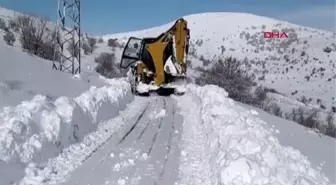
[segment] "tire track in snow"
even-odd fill
[[[115,154],[123,152],[123,148],[127,149],[133,148],[131,149],[136,152],[133,152],[133,157],[122,157],[118,160],[116,160],[117,163],[111,165],[121,166],[120,168],[118,167],[113,174],[115,179],[108,182],[112,184],[118,184],[120,180],[120,182],[127,184],[137,184],[145,174],[145,173],[150,165],[148,161],[151,157],[147,151],[151,147],[154,136],[159,130],[158,126],[160,123],[160,119],[154,117],[153,119],[150,114],[146,114],[146,118],[142,119],[141,123],[135,128],[130,137],[128,137],[127,142],[122,142],[122,148],[118,149]],[[158,110],[163,109],[166,103],[163,99],[159,98],[155,98],[155,102],[151,103],[151,108],[147,111],[154,113]],[[128,161],[132,159],[133,166],[123,166],[123,163]],[[143,124],[144,128],[142,130],[141,127]],[[139,177],[138,174],[140,171],[141,175]],[[139,133],[139,135],[136,134]]]
[[[131,142],[135,140],[136,131],[140,130],[140,126],[147,120],[148,114],[156,105],[155,103],[145,100],[147,101],[138,101],[138,110],[136,114],[130,114],[124,113],[121,117],[126,123],[121,127],[119,131],[114,134],[106,140],[104,140],[105,145],[103,144],[98,148],[93,149],[96,152],[89,153],[91,157],[87,157],[79,167],[74,171],[70,174],[68,174],[61,180],[63,185],[70,185],[93,184],[104,184],[105,179],[115,178],[119,176],[121,179],[125,174],[119,174],[113,171],[113,165],[117,163],[114,162],[120,162],[121,167],[122,168],[124,164],[123,158],[125,157],[126,157],[125,153],[130,152],[123,149],[131,149],[132,144]],[[111,157],[111,152],[115,154],[119,152],[125,156],[121,157],[119,154],[120,161],[115,160],[119,158],[117,154],[114,158]],[[118,184],[118,177],[112,185]],[[89,176],[84,176],[81,174],[94,174]],[[119,143],[122,139],[125,138],[123,142]]]
[[[163,163],[163,168],[160,174],[160,179],[162,179],[165,172],[168,160],[169,154],[171,154],[171,147],[172,143],[173,133],[175,129],[175,124],[174,120],[175,116],[175,105],[173,105],[172,110],[172,117],[173,117],[171,125],[172,126],[172,130],[170,131],[169,136],[167,147],[167,151],[165,156],[164,165]],[[158,184],[156,180],[155,184]]]
[[[130,129],[122,138],[119,142],[120,145],[126,138],[134,129],[137,125],[145,113],[148,108],[149,104],[149,102],[146,106],[146,108],[142,111],[140,115],[137,119],[136,121]]]
[[[168,100],[166,97],[166,107],[165,105],[166,115],[162,119],[162,123],[161,130],[158,131],[157,135],[156,140],[153,147],[148,159],[146,162],[147,168],[144,170],[138,170],[137,175],[141,177],[141,178],[138,184],[151,185],[157,184],[162,185],[169,185],[174,184],[178,177],[177,173],[178,165],[179,160],[178,159],[179,154],[178,150],[178,143],[174,141],[178,139],[174,133],[175,124],[181,122],[176,115],[175,117],[175,111],[174,109],[175,105],[174,100],[170,98]]]
[[[104,145],[115,135],[113,134],[111,134],[106,140],[101,143],[86,156],[85,157],[82,161],[81,159],[81,163],[83,163],[87,160],[95,153]],[[135,126],[143,116],[147,109],[149,105],[149,104],[148,102],[146,106],[142,111],[142,112],[137,119],[137,120],[130,130],[130,131],[126,133],[126,134],[119,143],[123,141],[127,136],[134,128]]]
[[[171,182],[177,182],[178,180],[178,172],[180,151],[179,148],[179,142],[181,138],[180,131],[182,128],[182,123],[183,119],[181,115],[177,112],[176,111],[176,103],[174,100],[174,102],[171,109],[172,115],[172,119],[170,119],[170,131],[169,136],[166,148],[166,152],[162,168],[160,174],[158,174],[158,177],[154,183],[156,185],[169,185],[174,184]]]
[[[103,146],[88,160],[81,167],[75,174],[71,174],[70,179],[63,185],[88,184],[97,184],[116,185],[120,184],[129,185],[151,185],[155,184],[166,185],[173,185],[177,178],[178,160],[179,153],[176,149],[178,148],[178,144],[175,140],[176,135],[173,130],[180,127],[179,120],[175,118],[175,105],[173,99],[164,97],[155,97],[147,101],[142,103],[141,109],[139,108],[137,114],[133,114],[132,118],[125,115],[127,123],[118,134],[109,141]],[[83,176],[83,174],[93,174],[89,176]],[[163,110],[166,114],[161,114]]]
[[[136,126],[144,116],[148,109],[150,105],[150,102],[148,102],[145,107],[146,108],[142,109],[140,114],[137,118],[135,123],[132,126],[126,133],[119,141],[118,143],[119,145],[123,143],[123,142],[127,137],[135,128]],[[99,160],[99,163],[102,163],[112,150],[108,150],[110,151]],[[113,135],[109,138],[110,139],[112,139],[110,138],[114,136]]]
[[[145,127],[140,134],[137,139],[138,140],[142,139],[141,138],[148,128],[150,123],[150,121],[147,121],[147,123]],[[158,100],[159,99],[156,99],[156,104]]]
[[[161,129],[163,122],[163,118],[160,118],[160,123],[157,130],[156,131],[154,136],[152,140],[151,146],[148,151],[147,153],[148,157],[151,153],[157,138],[157,136]],[[162,109],[166,110],[166,101],[167,100],[163,99],[163,102],[164,108]]]
[[[130,129],[126,131],[128,134],[128,136],[124,138],[123,142],[119,143],[119,148],[130,148],[130,147],[134,148],[138,148],[138,144],[144,141],[143,137],[147,138],[149,136],[154,135],[155,132],[158,124],[156,120],[151,120],[150,117],[155,111],[157,109],[161,106],[161,102],[158,101],[161,100],[156,98],[154,99],[149,101],[149,104],[146,113],[144,113],[142,117],[134,127],[133,123]],[[146,140],[147,141],[142,144],[146,143],[147,144],[151,143]],[[144,145],[141,150],[145,149],[143,148],[144,147],[148,148]],[[140,136],[142,132],[144,132],[141,137],[138,136]],[[149,134],[146,134],[148,129]],[[130,133],[129,130],[133,130]],[[146,129],[145,130],[145,131],[142,130]],[[147,129],[145,128],[148,127]]]

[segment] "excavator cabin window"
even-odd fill
[[[139,60],[141,60],[143,49],[143,40],[139,38],[131,37],[128,41],[123,52],[121,61],[120,66],[122,68],[127,68],[134,63]]]

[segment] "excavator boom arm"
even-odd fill
[[[186,67],[184,59],[185,59],[185,53],[186,55],[188,54],[189,44],[190,32],[187,26],[187,21],[181,18],[182,19],[177,20],[173,27],[168,30],[168,32],[173,40],[175,53],[175,59],[179,66],[181,67],[182,73],[185,73],[186,71]]]

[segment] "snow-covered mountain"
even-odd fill
[[[72,184],[103,184],[107,185],[146,184],[150,182],[161,184],[212,184],[274,184],[285,185],[289,184],[328,185],[335,184],[335,139],[308,131],[302,126],[234,101],[227,97],[228,93],[224,89],[211,85],[202,87],[189,83],[185,96],[138,98],[130,94],[130,87],[126,80],[122,78],[107,80],[92,69],[96,66],[93,59],[103,52],[114,52],[120,58],[121,48],[110,49],[105,41],[109,38],[118,38],[119,42],[126,42],[129,36],[155,36],[167,29],[172,23],[142,31],[104,36],[105,42],[98,43],[95,51],[88,55],[83,54],[83,74],[76,76],[53,70],[51,61],[42,59],[22,51],[18,36],[13,46],[7,45],[1,38],[6,32],[0,29],[0,110],[0,184],[23,185]],[[256,63],[251,63],[251,68],[257,69],[255,73],[259,75],[260,69],[256,57],[266,60],[265,67],[269,72],[265,74],[265,81],[259,82],[275,88],[280,92],[286,94],[286,85],[284,81],[281,89],[274,84],[282,85],[279,81],[269,82],[269,78],[281,77],[272,66],[279,62],[287,66],[300,64],[290,64],[282,60],[283,54],[278,52],[275,45],[271,52],[264,49],[272,44],[279,45],[281,41],[266,42],[262,51],[259,37],[265,24],[270,29],[280,22],[282,26],[297,28],[296,33],[307,35],[308,43],[316,43],[308,48],[294,42],[290,46],[297,46],[292,57],[300,60],[301,54],[299,48],[309,54],[322,60],[324,55],[323,48],[324,43],[332,43],[328,38],[335,38],[331,33],[299,26],[253,15],[232,13],[206,13],[186,16],[190,26],[193,45],[193,67],[208,67],[213,64],[198,59],[202,56],[207,59],[231,55],[240,58],[255,59]],[[0,16],[10,19],[18,13],[1,8]],[[308,92],[312,82],[301,80],[300,93]],[[323,64],[306,63],[307,66],[324,66],[326,75],[334,71],[334,67],[328,67]],[[293,103],[292,99],[278,94],[275,99]],[[300,77],[293,68],[289,70],[288,75]],[[308,39],[311,33],[317,39]],[[332,56],[333,50],[324,57]],[[280,57],[280,61],[271,57]],[[278,65],[282,70],[286,66]],[[303,41],[298,36],[299,43]],[[254,52],[259,47],[259,53]],[[240,33],[234,34],[238,29]]]
[[[208,67],[212,66],[216,59],[231,56],[243,60],[246,58],[251,71],[258,78],[257,82],[270,88],[274,88],[280,93],[289,97],[295,101],[305,95],[307,99],[312,98],[311,103],[320,108],[321,104],[330,110],[335,98],[336,58],[335,59],[336,45],[335,39],[336,34],[328,31],[320,30],[297,25],[286,22],[264,17],[243,13],[219,13],[206,13],[189,15],[184,17],[188,22],[191,34],[192,67]],[[109,38],[117,38],[121,42],[126,42],[129,36],[133,36],[140,37],[157,36],[171,27],[174,21],[164,25],[144,30],[114,34],[104,36],[105,40]],[[264,39],[264,31],[273,32],[285,32],[290,38],[272,39]],[[204,60],[200,61],[201,56]]]

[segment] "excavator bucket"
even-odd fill
[[[174,88],[164,88],[162,87],[158,89],[157,88],[156,92],[158,95],[163,96],[169,96],[173,94],[174,94],[175,90]]]
[[[183,95],[185,92],[187,81],[187,80],[186,76],[180,75],[178,76],[171,76],[167,78],[169,81],[161,86],[158,90],[159,91],[158,94],[163,95],[169,95],[173,94],[178,95]]]

